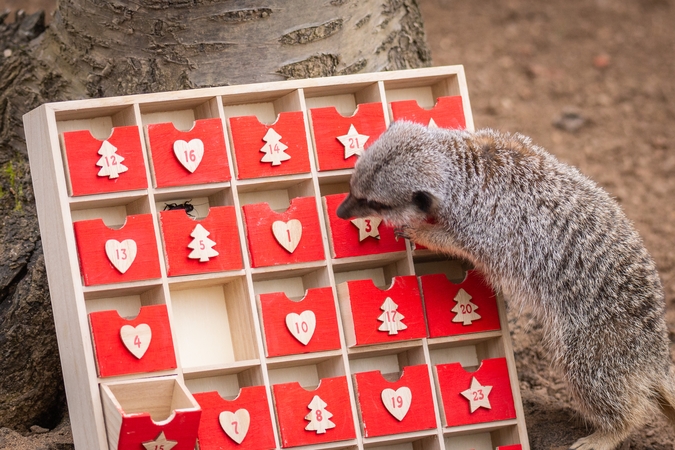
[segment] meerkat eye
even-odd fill
[[[415,204],[418,209],[426,214],[430,213],[434,203],[434,197],[427,192],[421,191],[416,191],[413,195],[412,200],[413,204]]]

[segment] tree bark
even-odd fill
[[[0,211],[3,217],[0,250],[0,426],[24,430],[35,424],[48,428],[55,426],[66,411],[62,382],[24,138],[21,115],[45,102],[278,80],[421,67],[431,65],[420,13],[415,0],[250,0],[138,0],[133,2],[118,0],[61,0],[50,27],[43,33],[44,15],[18,16],[15,24],[4,24],[5,17],[0,16],[0,42],[13,53],[0,64]]]

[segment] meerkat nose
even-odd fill
[[[337,216],[342,219],[348,219],[352,217],[354,213],[352,213],[354,206],[356,206],[358,202],[351,194],[348,194],[346,198],[343,201],[338,207],[336,213]]]

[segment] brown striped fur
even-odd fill
[[[401,230],[403,235],[429,248],[466,259],[482,270],[493,285],[503,291],[512,306],[530,305],[544,325],[548,349],[556,366],[561,369],[581,413],[597,428],[595,433],[569,447],[582,450],[613,450],[635,429],[645,424],[653,412],[661,409],[675,425],[675,387],[664,314],[664,295],[654,263],[636,231],[617,203],[603,190],[572,167],[562,163],[523,135],[484,130],[474,132],[432,129],[406,122],[393,124],[360,158],[351,179],[351,193],[337,211],[342,218],[378,215]]]

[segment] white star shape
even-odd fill
[[[143,447],[147,450],[156,450],[161,448],[163,450],[170,450],[179,443],[176,441],[171,441],[167,440],[165,436],[163,430],[154,441],[150,441],[142,443]]]
[[[345,153],[344,160],[354,155],[359,156],[363,155],[364,147],[370,136],[366,135],[359,134],[353,124],[351,124],[348,132],[346,135],[338,136],[337,138],[345,148]]]
[[[364,240],[368,237],[372,237],[376,239],[380,239],[379,226],[382,221],[382,218],[370,217],[360,218],[352,219],[351,222],[354,225],[359,229],[359,240],[360,242]]]
[[[438,126],[433,119],[434,118],[431,118],[427,126],[429,128],[439,128]]]
[[[476,411],[479,407],[483,407],[487,409],[491,409],[491,405],[488,397],[493,387],[491,386],[482,386],[475,377],[472,377],[471,385],[469,389],[461,392],[461,395],[468,399],[470,403],[470,412],[472,413]]]

